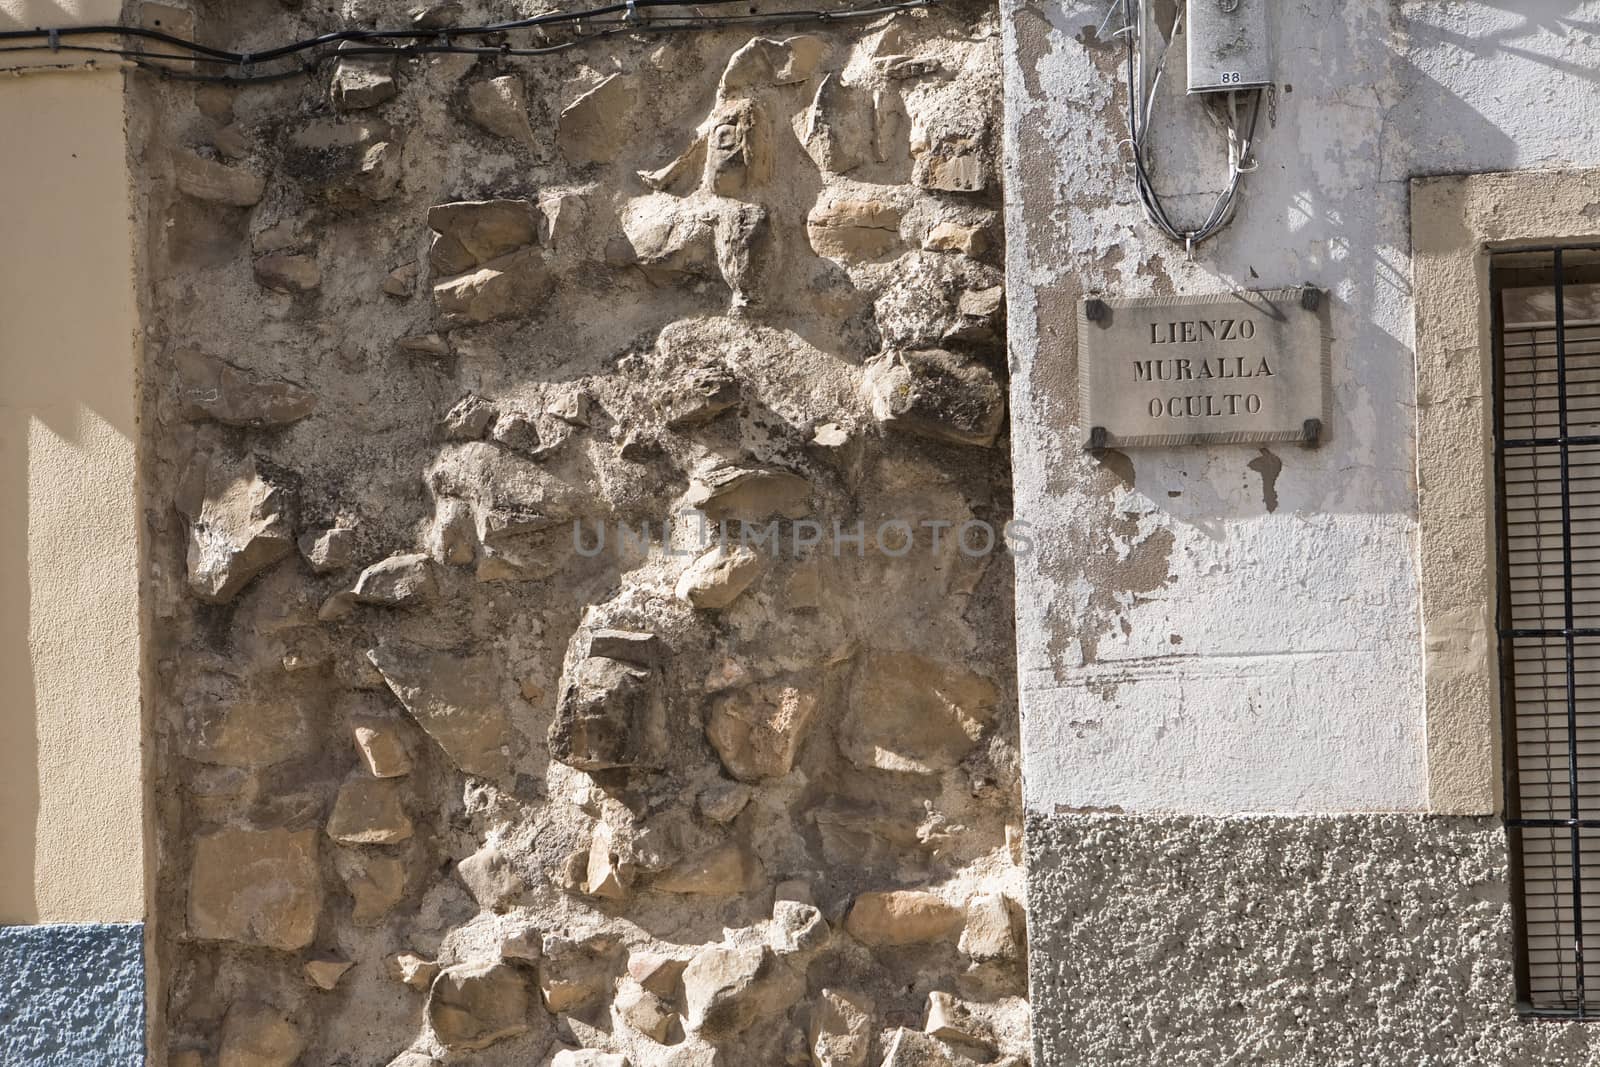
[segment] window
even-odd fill
[[[1498,628],[1512,890],[1517,909],[1519,1002],[1532,1015],[1600,1018],[1600,245],[1575,245],[1496,253],[1490,263],[1499,566]]]

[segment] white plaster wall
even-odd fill
[[[1005,0],[1010,331],[1016,514],[1032,523],[1043,550],[1018,561],[1018,635],[1027,806],[1036,811],[1285,812],[1424,809],[1427,783],[1415,541],[1414,386],[1407,179],[1416,175],[1600,162],[1600,3],[1396,3],[1386,0],[1276,6],[1277,108],[1258,133],[1260,168],[1250,176],[1238,221],[1190,262],[1142,220],[1125,166],[1121,45],[1096,37],[1109,5],[1101,0],[1040,4]],[[1076,407],[1074,302],[1083,291],[1133,296],[1286,286],[1309,282],[1331,291],[1335,396],[1331,438],[1323,447],[1133,449],[1100,463],[1084,454]],[[1162,188],[1203,195],[1173,200],[1180,217],[1193,218],[1215,190],[1221,138],[1196,105],[1173,95],[1158,133]],[[1167,77],[1182,86],[1181,50],[1175,50]],[[1264,482],[1279,461],[1272,511]]]

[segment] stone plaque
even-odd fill
[[[1318,445],[1327,432],[1330,397],[1330,339],[1327,299],[1321,290],[1310,287],[1171,298],[1087,298],[1080,307],[1078,356],[1089,448],[1292,441]]]

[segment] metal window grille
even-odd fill
[[[1506,762],[1508,831],[1517,919],[1519,1006],[1530,1015],[1600,1018],[1600,935],[1585,952],[1585,933],[1600,930],[1600,283],[1600,245],[1534,249],[1498,254],[1491,260],[1500,580],[1498,615]]]

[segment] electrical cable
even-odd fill
[[[743,0],[629,0],[574,12],[561,12],[493,25],[421,30],[343,30],[258,52],[236,52],[210,47],[160,31],[130,26],[99,26],[0,32],[0,41],[49,39],[47,44],[0,45],[0,54],[44,51],[117,56],[164,77],[183,80],[238,84],[273,82],[314,73],[326,61],[349,57],[377,56],[408,58],[442,53],[516,58],[554,54],[619,34],[661,34],[754,25],[769,26],[849,22],[938,5],[939,0],[909,0],[833,10],[752,11],[735,15],[687,15],[665,14],[649,19],[641,17],[639,9],[734,3]],[[450,38],[480,38],[518,29],[537,28],[573,24],[579,35],[569,40],[535,47],[514,47],[508,43],[475,45],[450,44]],[[155,41],[187,52],[154,52],[109,46],[64,43],[60,37],[117,35]],[[219,74],[178,71],[162,64],[189,61],[237,66],[239,73]],[[327,49],[332,44],[409,38],[408,44]],[[256,71],[258,64],[298,58],[298,65],[280,71]]]
[[[124,24],[0,31],[0,42],[48,39],[48,43],[0,45],[0,52],[67,52],[116,56],[167,77],[238,84],[275,81],[313,72],[329,59],[353,56],[387,56],[403,58],[437,54],[460,54],[505,57],[541,56],[563,51],[618,33],[665,33],[743,25],[795,25],[855,21],[938,4],[939,0],[910,0],[834,10],[752,11],[736,15],[663,15],[648,20],[640,12],[655,8],[700,7],[740,3],[744,0],[628,0],[577,11],[563,11],[493,24],[456,27],[358,30],[341,30],[258,51],[240,52],[216,48],[158,30]],[[502,36],[510,31],[572,25],[579,35],[575,39],[534,47],[514,47],[508,42],[473,46],[449,43],[454,39]],[[150,52],[135,48],[72,44],[61,39],[85,36],[112,36],[157,42],[179,52]],[[185,60],[239,67],[238,74],[216,74],[175,71],[161,64]],[[257,66],[301,56],[298,66],[278,71],[256,71]],[[404,44],[360,47],[359,42],[408,41]],[[327,48],[355,43],[358,47]]]
[[[1175,224],[1153,182],[1148,158],[1151,121],[1167,57],[1182,25],[1183,7],[1179,8],[1154,73],[1146,87],[1147,50],[1150,33],[1148,10],[1143,0],[1120,0],[1107,12],[1107,23],[1120,6],[1124,25],[1112,34],[1124,40],[1127,56],[1127,93],[1129,138],[1136,189],[1146,218],[1171,240],[1184,245],[1187,255],[1233,221],[1244,174],[1257,168],[1251,154],[1264,92],[1259,88],[1253,89],[1248,122],[1241,137],[1238,115],[1238,91],[1228,92],[1228,179],[1202,223],[1188,230]],[[1137,20],[1130,11],[1129,4],[1137,4]]]

